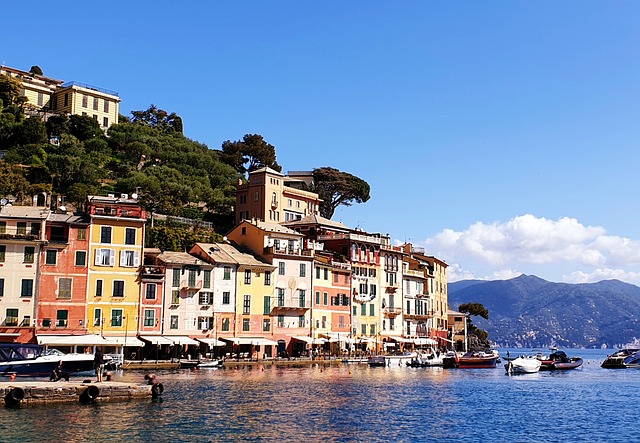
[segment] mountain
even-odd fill
[[[535,276],[523,275],[509,280],[489,281],[462,281],[449,284],[449,305],[455,310],[461,303],[480,302],[489,310],[489,321],[478,317],[471,318],[474,324],[488,331],[490,340],[500,346],[521,347],[545,347],[549,346],[566,347],[619,347],[640,337],[640,287],[616,280],[610,280],[587,284],[552,283]]]

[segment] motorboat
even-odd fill
[[[220,360],[202,360],[195,366],[197,369],[214,368],[221,368],[222,366],[222,361]]]
[[[626,348],[607,356],[601,366],[603,368],[613,369],[634,368],[640,367],[640,349],[634,348]]]
[[[455,351],[451,351],[451,350],[446,352],[442,359],[443,364],[443,368],[455,368],[457,367],[458,359],[458,355]]]
[[[459,357],[457,363],[457,368],[495,368],[498,358],[493,351],[471,351]]]
[[[564,351],[556,350],[547,357],[539,355],[537,358],[541,361],[540,371],[549,370],[565,370],[579,368],[583,363],[583,359],[580,357],[568,357]]]
[[[443,366],[443,354],[439,351],[429,349],[425,351],[427,352],[417,351],[416,357],[411,359],[407,364],[407,366],[412,367],[422,367],[439,366]]]
[[[382,367],[386,366],[386,364],[385,359],[383,355],[377,355],[369,357],[367,363],[368,363],[370,367]]]
[[[505,369],[508,374],[525,373],[537,373],[540,369],[542,362],[535,357],[520,356],[512,360],[509,360],[507,364],[504,365]]]
[[[416,352],[404,352],[400,353],[385,355],[376,355],[369,357],[367,361],[369,366],[376,367],[385,366],[392,367],[396,367],[405,366],[418,356]]]
[[[50,376],[54,369],[58,367],[62,363],[62,371],[70,374],[94,371],[94,354],[66,354],[56,349],[50,349],[44,350],[43,345],[12,343],[0,343],[0,375],[5,376],[20,376],[31,377]],[[104,356],[105,360],[109,360],[109,356]]]

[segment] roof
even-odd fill
[[[267,232],[270,232],[283,234],[294,235],[299,237],[303,237],[303,235],[291,229],[290,229],[283,225],[279,224],[260,221],[256,221],[256,226],[261,229]]]
[[[208,256],[212,260],[217,263],[235,264],[238,262],[232,257],[237,251],[232,245],[224,243],[196,243],[196,245],[204,251]]]
[[[79,224],[90,224],[90,219],[86,214],[64,213],[51,213],[46,221],[51,222],[58,223]]]
[[[263,168],[256,169],[249,172],[249,175],[256,173],[266,172],[272,174],[278,175],[280,176],[284,176],[282,173],[275,170],[269,167],[261,167]]]
[[[200,260],[196,257],[188,253],[182,252],[166,251],[158,256],[158,259],[168,264],[176,264],[195,265],[200,264]]]
[[[45,219],[49,216],[50,210],[46,208],[42,207],[26,206],[20,206],[4,205],[0,211],[0,217],[32,218]]]
[[[338,229],[348,232],[353,230],[341,222],[331,220],[324,217],[318,214],[311,214],[299,220],[292,221],[283,223],[283,225],[288,226],[313,225],[319,225],[336,229]]]

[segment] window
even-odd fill
[[[86,228],[78,228],[77,231],[77,240],[86,240],[86,236],[87,230]]]
[[[56,265],[57,261],[57,250],[53,249],[47,249],[45,253],[45,264],[48,265]]]
[[[213,302],[213,293],[211,292],[200,292],[199,295],[199,304],[202,305],[211,305]]]
[[[50,328],[51,326],[51,319],[49,318],[43,318],[42,322],[42,326],[46,328]]]
[[[170,318],[170,329],[178,329],[178,322],[179,324],[178,316],[176,315],[172,315]]]
[[[109,102],[108,100],[104,100],[103,103],[103,112],[108,113],[109,111]],[[107,126],[106,124],[105,126]]]
[[[102,322],[102,312],[101,308],[95,308],[94,311],[94,321],[93,325],[96,326],[100,326]]]
[[[178,290],[172,290],[172,295],[171,304],[174,305],[178,305],[180,302],[180,291]]]
[[[223,276],[223,280],[230,280],[231,278],[231,267],[227,266],[225,266],[223,270],[224,270]]]
[[[123,310],[121,309],[112,309],[111,312],[111,326],[115,326],[118,327],[122,326],[123,314]]]
[[[367,305],[363,304],[361,306],[361,314],[362,316],[366,316],[367,314],[366,306]]]
[[[0,221],[0,234],[5,234],[6,232],[6,221]]]
[[[323,301],[325,306],[329,305],[328,304],[328,294],[329,293],[325,292],[323,294]]]
[[[263,331],[265,331],[266,332],[271,330],[271,323],[269,318],[265,318],[264,320],[263,318]]]
[[[0,262],[5,262],[6,248],[6,246],[4,245],[0,245]]]
[[[0,297],[4,296],[4,278],[0,278]]]
[[[43,106],[44,104],[44,96],[42,92],[38,92],[37,101],[38,106]]]
[[[244,273],[244,283],[247,284],[251,284],[251,271],[249,270],[245,270]]]
[[[136,229],[134,228],[126,228],[125,231],[125,244],[130,245],[135,245],[136,243]]]
[[[93,100],[93,110],[98,110],[99,100],[97,97],[94,97]]]
[[[177,268],[174,268],[172,271],[172,287],[178,287],[180,286],[181,274],[181,270]]]
[[[114,249],[96,248],[95,262],[94,262],[96,266],[115,266],[116,251]]]
[[[376,285],[372,284],[370,284],[370,295],[373,297],[375,297],[377,292],[377,288]]]
[[[58,299],[71,299],[72,291],[72,278],[59,278],[58,283]]]
[[[355,305],[353,305],[353,315],[356,316],[357,314],[357,306]]]
[[[6,308],[5,326],[17,326],[18,324],[18,316],[19,314],[18,309],[10,308]]]
[[[75,266],[81,267],[85,267],[86,265],[86,258],[87,252],[85,251],[76,251],[75,256]]]
[[[224,291],[223,294],[222,300],[222,304],[230,304],[230,292],[228,291]]]
[[[345,328],[345,317],[343,316],[339,316],[339,322],[338,327],[342,329]]]
[[[374,316],[375,314],[375,306],[372,302],[372,304],[370,304],[370,309],[369,314],[370,316]]]
[[[144,314],[144,326],[147,327],[151,327],[155,326],[155,311],[150,309],[145,309]]]
[[[327,280],[329,279],[328,268],[325,268],[324,271],[324,279]]]
[[[277,291],[277,306],[279,307],[283,307],[285,303],[284,301],[285,297],[285,292],[284,288],[278,288]]]
[[[326,329],[327,325],[326,322],[327,324],[327,318],[326,316],[322,316],[322,328],[325,329]]]
[[[320,305],[320,292],[318,291],[316,291],[315,296],[315,303],[316,305]]]
[[[59,327],[67,327],[68,325],[68,310],[57,310],[56,322],[56,326]]]
[[[31,279],[22,279],[21,284],[21,296],[24,297],[32,297],[33,293],[33,280]]]
[[[264,276],[264,285],[266,286],[270,286],[271,284],[271,271],[265,271]]]
[[[120,252],[120,267],[135,267],[139,266],[139,251],[125,250]]]
[[[300,289],[299,292],[299,307],[305,307],[306,303],[306,290]]]
[[[263,314],[267,315],[270,314],[271,308],[271,297],[269,296],[264,296],[264,303]]]
[[[243,314],[250,314],[251,295],[244,295],[243,308]]]
[[[301,263],[300,266],[300,277],[305,277],[306,275],[306,265],[305,263]]]
[[[69,102],[69,93],[65,93],[64,98],[64,105],[65,107],[68,106]]]
[[[222,320],[222,324],[221,328],[223,332],[228,332],[230,329],[230,319],[228,318],[223,318]]]
[[[103,281],[102,279],[98,279],[97,281],[96,279],[96,291],[95,295],[98,297],[102,296],[103,294]]]
[[[376,326],[375,324],[371,324],[370,327],[370,334],[371,336],[375,336],[376,332]]]
[[[249,331],[250,331],[250,319],[247,318],[243,318],[242,323],[242,331],[246,332]]]
[[[114,280],[113,283],[113,294],[111,294],[115,297],[124,297],[124,286],[125,282],[122,280]]]
[[[206,288],[211,288],[211,270],[204,270],[203,273],[203,287]]]
[[[108,117],[103,117],[103,127],[108,127]]]
[[[285,273],[285,262],[281,262],[283,261],[279,262],[279,275],[284,275]]]
[[[366,335],[367,326],[366,324],[362,324],[361,327],[361,333],[362,335]]]
[[[213,317],[198,317],[198,321],[199,329],[202,330],[212,330],[213,328]]]
[[[284,327],[284,315],[278,315],[277,320],[277,326],[280,327]]]
[[[88,97],[87,95],[83,95],[82,98],[82,107],[87,108],[88,106]]]
[[[24,263],[34,263],[34,260],[35,248],[30,246],[25,246],[24,249]]]
[[[298,319],[298,327],[304,327],[305,325],[305,319],[304,315],[300,315]]]
[[[111,243],[112,229],[110,226],[102,226],[101,229],[101,233],[100,242],[103,243],[109,244]]]
[[[27,223],[25,222],[17,222],[16,234],[19,235],[24,236],[26,235],[26,231]]]
[[[315,268],[316,272],[316,279],[320,279],[321,273],[321,268],[319,267],[317,267]]]
[[[147,283],[146,286],[145,298],[148,300],[152,300],[156,299],[157,288],[157,284],[153,283]]]

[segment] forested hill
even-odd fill
[[[631,342],[636,338],[640,338],[640,287],[614,280],[588,284],[552,283],[534,276],[522,275],[514,279],[497,281],[462,281],[449,284],[449,302],[452,309],[456,309],[461,303],[480,302],[489,310],[490,319],[472,318],[474,324],[488,331],[490,340],[501,346],[543,347],[547,346],[568,347],[617,347]]]

